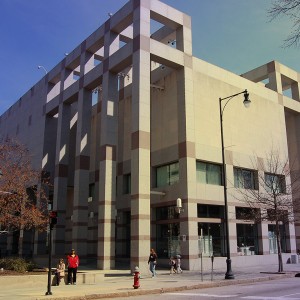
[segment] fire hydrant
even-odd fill
[[[134,289],[138,289],[140,286],[140,274],[139,269],[136,265],[135,270],[133,276],[134,274],[134,283],[133,285]]]

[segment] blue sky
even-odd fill
[[[102,24],[108,17],[108,13],[114,13],[125,4],[128,0],[50,0],[0,0],[0,35],[1,39],[0,56],[0,115],[5,111],[39,80],[44,76],[44,71],[36,67],[42,64],[47,70],[51,70],[56,64],[64,58],[64,53],[69,52],[73,49]],[[285,18],[268,23],[267,10],[271,5],[271,0],[163,0],[161,1],[184,12],[192,17],[193,33],[193,55],[211,63],[238,74],[245,72],[275,59],[300,73],[300,49],[291,48],[285,49],[281,47],[283,40],[291,30],[291,23]]]

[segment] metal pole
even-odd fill
[[[52,295],[51,288],[51,279],[52,271],[51,273],[52,257],[52,226],[53,225],[49,224],[49,237],[48,242],[49,248],[48,265],[48,278],[47,293],[46,291],[45,295]]]
[[[213,269],[214,257],[212,253],[211,260],[211,281],[213,281]]]
[[[222,107],[221,103],[223,99],[219,98],[220,119],[221,133],[222,156],[222,162],[223,170],[222,174],[224,190],[224,204],[225,210],[224,208],[225,217],[224,215],[225,221],[225,226],[226,244],[227,260],[226,258],[227,270],[225,275],[225,279],[234,279],[234,275],[231,268],[230,246],[229,231],[228,209],[227,194],[227,181],[226,172],[225,157],[224,148],[223,127],[223,118]]]

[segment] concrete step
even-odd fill
[[[48,279],[48,272],[44,272],[41,274],[31,274],[29,273],[25,275],[3,276],[0,275],[0,286],[12,286],[10,287],[16,286],[33,287],[40,284],[47,285]],[[81,270],[77,272],[77,284],[95,284],[99,282],[99,281],[103,281],[105,277],[117,277],[130,276],[130,270],[89,270],[85,271]],[[51,276],[52,285],[56,285],[56,280],[53,272]],[[67,271],[63,282],[61,284],[67,283]]]

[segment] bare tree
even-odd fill
[[[23,236],[24,230],[29,230],[34,228],[42,231],[46,230],[48,221],[47,202],[47,198],[41,185],[41,171],[32,169],[29,152],[23,145],[15,141],[8,140],[0,144],[0,169],[1,173],[0,184],[0,217],[1,231],[9,232],[20,231],[18,247],[18,253],[21,257],[23,250]]]
[[[275,231],[278,253],[278,272],[282,272],[283,270],[281,239],[281,233],[280,229],[281,225],[285,225],[296,221],[296,217],[300,211],[300,204],[294,201],[294,204],[292,198],[300,192],[300,177],[294,172],[292,173],[288,159],[281,160],[280,152],[273,149],[267,154],[267,159],[263,159],[256,157],[252,164],[252,168],[258,170],[256,188],[246,184],[247,180],[241,176],[239,186],[243,188],[237,188],[236,198],[245,203],[250,209],[250,210],[245,209],[245,214],[244,219],[251,219],[258,223],[263,221],[272,222],[275,226]]]
[[[268,14],[271,21],[272,21],[277,18],[283,16],[288,18],[293,22],[292,31],[284,41],[283,47],[291,47],[293,46],[298,47],[300,44],[300,0],[273,0],[272,7],[268,10]]]

